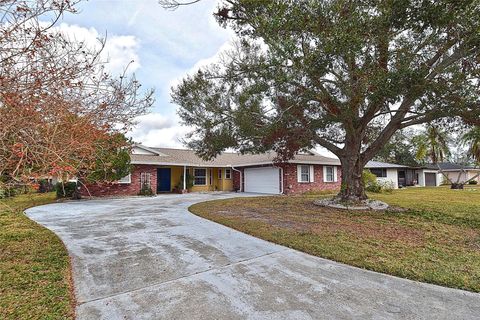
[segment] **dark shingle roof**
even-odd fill
[[[465,165],[453,163],[448,163],[444,162],[446,163],[431,164],[428,164],[422,167],[429,169],[438,170],[438,166],[439,167],[443,170],[456,170],[467,169],[465,170],[472,169],[479,169],[475,167],[470,165]]]

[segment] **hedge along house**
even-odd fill
[[[339,160],[322,156],[314,152],[299,153],[295,158],[286,163],[274,163],[275,154],[269,153],[250,155],[243,155],[236,153],[223,153],[210,161],[205,161],[200,158],[191,150],[163,148],[151,148],[136,144],[132,150],[131,159],[132,169],[130,175],[115,183],[90,184],[80,190],[83,195],[101,196],[128,195],[138,195],[143,185],[149,186],[155,194],[167,192],[179,192],[238,191],[271,194],[290,194],[316,190],[336,190],[340,188],[341,172]]]

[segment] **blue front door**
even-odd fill
[[[169,168],[158,168],[157,171],[157,192],[170,192],[171,190],[171,169]]]

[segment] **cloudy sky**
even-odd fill
[[[145,88],[156,88],[156,101],[151,113],[141,118],[138,126],[131,134],[135,141],[149,146],[182,147],[180,140],[189,129],[180,125],[176,112],[176,106],[170,103],[170,87],[186,74],[193,71],[201,65],[213,60],[218,53],[232,41],[233,33],[218,26],[212,15],[218,2],[214,0],[204,0],[197,4],[172,11],[164,10],[156,0],[92,0],[78,4],[79,14],[65,14],[59,26],[62,30],[78,40],[94,43],[96,38],[106,36],[107,40],[104,54],[108,56],[110,62],[108,68],[110,72],[119,74],[130,61],[134,60],[128,70],[135,73],[137,78]]]

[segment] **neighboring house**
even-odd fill
[[[407,186],[407,175],[409,178],[412,174],[407,166],[376,161],[370,161],[366,164],[365,168],[377,176],[377,180],[382,183],[386,183],[391,184],[392,187],[396,189],[400,186]],[[408,180],[413,180],[412,178]]]
[[[430,170],[431,172],[435,171],[439,175],[440,183],[447,179],[442,175],[445,174],[451,182],[456,183],[463,183],[477,176],[474,180],[480,183],[480,177],[476,175],[480,174],[480,168],[471,166],[464,166],[459,164],[451,163],[440,163],[437,165],[430,164],[425,166],[426,170]],[[438,170],[439,166],[443,174]]]
[[[288,194],[301,193],[312,190],[340,189],[341,173],[339,160],[322,156],[314,152],[301,153],[287,163],[274,164],[274,153],[250,155],[242,155],[235,153],[223,153],[210,161],[205,161],[195,155],[194,151],[189,150],[162,148],[151,148],[136,144],[132,151],[131,160],[133,167],[131,174],[117,183],[93,184],[87,186],[90,194],[95,196],[118,195],[134,195],[138,194],[143,184],[149,185],[154,193],[171,192],[186,192],[187,188],[190,192],[215,191],[238,191],[273,194]],[[188,176],[193,178],[193,186],[188,188]],[[82,194],[89,195],[86,189],[82,188]]]
[[[411,167],[395,164],[386,163],[375,161],[370,161],[365,167],[377,176],[377,179],[382,182],[389,182],[396,188],[400,187],[415,186],[427,187],[432,186],[439,186],[446,180],[442,173],[442,172],[447,175],[452,182],[457,182],[461,183],[474,177],[480,172],[480,168],[468,166],[465,167],[461,165],[449,163],[441,163],[438,165],[429,164],[424,166],[415,167]],[[475,178],[480,184],[480,177]],[[443,170],[440,173],[439,166]]]
[[[392,184],[394,188],[400,188],[410,186],[419,186],[423,187],[428,186],[439,186],[442,182],[442,174],[436,169],[430,166],[418,167],[412,167],[396,164],[387,163],[375,161],[369,161],[365,167],[377,176],[377,180],[380,182],[388,182]]]

